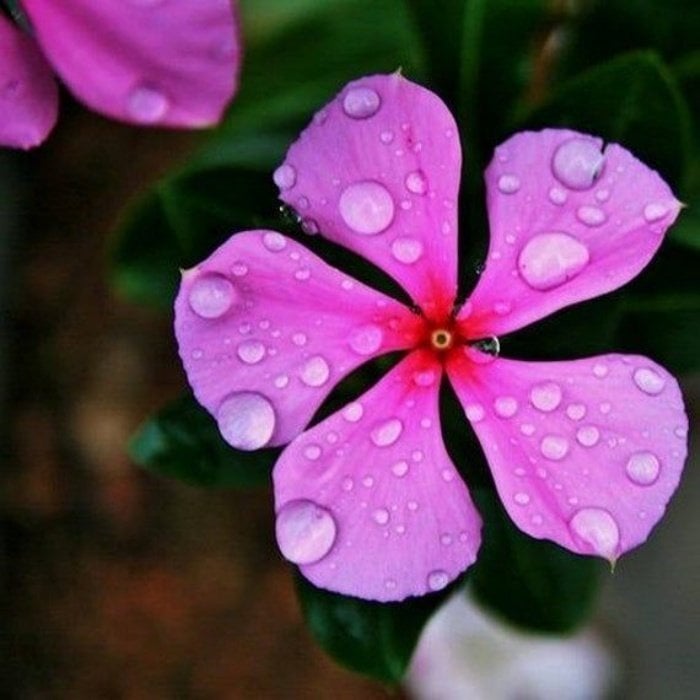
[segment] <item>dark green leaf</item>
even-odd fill
[[[595,599],[601,573],[605,564],[594,558],[577,556],[550,542],[534,539],[523,533],[513,524],[492,492],[481,491],[473,493],[484,521],[483,539],[477,562],[471,570],[470,582],[477,600],[498,615],[515,625],[539,631],[562,633],[573,629],[588,617]]]
[[[422,628],[446,596],[446,592],[411,599],[401,603],[378,603],[340,595],[315,587],[302,577],[297,576],[297,590],[304,616],[311,631],[319,644],[337,661],[349,668],[387,683],[399,683],[409,662]]]
[[[247,487],[268,484],[272,467],[280,451],[271,449],[246,452],[235,450],[221,438],[214,420],[189,394],[164,408],[146,422],[132,438],[129,449],[132,459],[150,472],[178,479],[193,485],[205,487]]]

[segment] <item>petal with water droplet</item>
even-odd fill
[[[643,357],[611,355],[568,362],[518,362],[501,358],[479,369],[478,376],[457,352],[448,361],[447,372],[466,411],[476,403],[495,406],[506,395],[518,401],[518,413],[504,421],[494,412],[472,423],[486,455],[504,505],[517,526],[534,537],[550,539],[575,552],[612,559],[645,541],[652,527],[659,521],[678,483],[686,454],[686,416],[677,382],[662,368]],[[645,378],[640,388],[640,368]],[[591,371],[604,366],[606,372]]]
[[[505,163],[495,156],[486,172],[488,206],[491,235],[487,264],[470,298],[473,313],[464,321],[471,335],[499,335],[518,329],[563,307],[612,291],[636,276],[650,260],[660,245],[665,231],[674,221],[680,210],[680,204],[660,175],[615,143],[604,146],[601,139],[567,130],[548,129],[538,132],[524,132],[515,135],[504,144],[509,156]],[[498,314],[495,304],[509,301],[513,307],[509,314]],[[517,188],[503,186],[513,182],[514,177],[521,185]],[[517,231],[517,245],[507,243]],[[605,190],[605,198],[595,195]]]
[[[461,163],[461,151],[454,121],[448,109],[437,96],[397,74],[366,77],[347,85],[325,109],[322,124],[315,119],[290,148],[284,163],[294,167],[297,177],[293,189],[281,186],[280,198],[294,208],[298,208],[299,197],[305,197],[308,205],[303,214],[316,220],[321,234],[368,258],[395,278],[419,304],[438,301],[449,308],[456,292],[457,253],[456,249],[457,201]]]
[[[414,351],[354,404],[334,414],[298,437],[283,452],[273,472],[277,513],[284,513],[288,503],[305,503],[321,508],[321,520],[331,513],[335,527],[334,543],[327,553],[311,536],[317,525],[324,543],[330,541],[330,527],[312,518],[309,526],[310,506],[305,509],[301,530],[303,546],[290,548],[287,541],[279,541],[283,554],[301,564],[301,571],[314,585],[344,594],[380,601],[400,600],[444,588],[474,561],[480,542],[481,521],[468,492],[446,452],[439,427],[438,403],[440,382],[415,383],[414,376],[439,375],[441,367],[427,351]],[[312,462],[305,456],[309,447],[320,445],[331,432],[343,449],[328,448]],[[308,559],[315,556],[322,549],[323,557],[314,562],[299,562],[298,550]],[[420,426],[427,418],[431,421],[428,428]]]
[[[256,392],[270,400],[277,420],[270,444],[279,445],[295,438],[333,387],[343,377],[371,357],[409,346],[418,333],[417,318],[407,308],[356,281],[349,291],[342,286],[347,277],[331,267],[297,243],[273,231],[249,231],[234,236],[197,267],[184,272],[176,306],[175,328],[181,355],[188,379],[199,401],[215,416],[226,396],[243,391]]]
[[[155,124],[173,127],[198,128],[216,123],[235,91],[240,60],[240,45],[237,19],[230,0],[187,0],[158,3],[149,2],[127,3],[122,0],[72,0],[68,3],[51,0],[25,0],[22,4],[33,25],[37,40],[53,67],[76,97],[93,110],[115,119],[138,124]]]

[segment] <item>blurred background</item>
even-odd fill
[[[445,45],[458,40],[430,20],[427,2],[387,2],[379,11],[367,2],[264,1],[243,3],[244,35],[250,48],[242,73],[243,90],[225,125],[207,142],[200,135],[130,128],[91,115],[63,93],[60,124],[46,145],[30,153],[0,152],[0,282],[1,578],[0,696],[10,698],[338,698],[462,697],[457,684],[430,696],[419,684],[399,691],[345,670],[327,656],[310,636],[297,602],[293,577],[275,547],[269,488],[207,490],[139,469],[127,454],[126,444],[146,417],[181,394],[185,387],[166,305],[147,301],[169,295],[178,262],[164,246],[138,268],[129,237],[149,233],[143,217],[125,213],[126,206],[165,178],[191,177],[194,153],[200,170],[225,167],[232,182],[250,169],[265,179],[299,125],[349,78],[402,66],[410,78],[425,79],[447,99],[458,94],[458,81],[443,55],[431,54],[426,33],[442,31]],[[568,697],[695,699],[700,685],[700,594],[698,437],[693,434],[700,408],[700,376],[697,372],[697,257],[699,229],[693,227],[698,165],[696,142],[679,137],[673,116],[648,102],[648,120],[634,131],[655,166],[667,173],[690,206],[685,227],[668,245],[677,247],[655,268],[654,285],[667,296],[685,294],[681,307],[630,305],[609,348],[647,351],[680,374],[691,416],[691,459],[667,515],[645,546],[623,558],[605,581],[591,622],[596,645],[604,656],[602,689]],[[513,50],[519,98],[511,101],[511,119],[568,121],[563,107],[555,115],[550,98],[560,83],[628,51],[650,49],[669,63],[690,99],[682,111],[691,133],[698,118],[692,100],[700,65],[695,3],[512,3],[482,1],[488,21],[481,38],[505,35],[497,57],[482,63],[468,98],[475,101],[492,87],[492,109],[505,85],[485,69]],[[509,124],[488,122],[489,104],[479,104],[480,140],[474,146],[472,186],[478,194],[479,169]],[[198,239],[182,257],[195,256],[247,221],[233,203],[234,214],[203,224],[209,238]],[[539,22],[524,39],[516,37],[517,7],[537,6]],[[592,123],[616,98],[613,76],[598,109],[582,105]],[[681,290],[662,287],[680,257],[689,265],[674,276],[685,281]],[[167,266],[164,281],[154,292],[137,275],[153,280],[155,263]],[[522,687],[503,699],[535,700],[549,696]],[[560,74],[549,65],[561,49],[567,57]],[[639,79],[637,92],[660,95],[660,89]],[[625,95],[624,113],[634,122],[636,105]],[[350,48],[333,50],[339,31]],[[268,192],[250,206],[269,206]],[[640,288],[638,299],[647,300],[650,288]],[[444,21],[457,3],[445,3]],[[525,103],[544,112],[522,112]],[[467,259],[480,255],[467,244]],[[468,667],[470,646],[461,646]],[[254,216],[277,217],[269,209]],[[676,137],[684,163],[678,164]],[[115,275],[114,258],[124,265]]]

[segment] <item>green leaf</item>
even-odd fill
[[[650,52],[638,52],[619,57],[562,83],[543,105],[522,118],[519,128],[543,128],[549,126],[564,126],[602,136],[607,141],[619,143],[631,151],[645,163],[661,172],[664,177],[674,183],[681,181],[690,151],[690,123],[687,107],[671,73],[658,56]]]
[[[424,625],[447,595],[445,591],[397,603],[378,603],[340,595],[315,587],[300,575],[297,578],[297,592],[305,619],[315,639],[337,661],[350,669],[390,684],[398,683],[403,676]]]
[[[279,454],[278,448],[245,452],[232,448],[221,438],[214,420],[196,401],[191,395],[186,395],[162,409],[142,426],[130,441],[129,452],[133,460],[150,472],[177,479],[193,485],[212,488],[261,486],[269,483],[271,469]]]
[[[700,252],[700,196],[695,201],[691,202],[686,210],[682,212],[679,219],[670,230],[669,235],[672,240],[677,243],[688,247]]]
[[[518,530],[509,518],[494,493],[476,490],[473,494],[483,518],[482,544],[476,563],[471,571],[470,582],[476,599],[499,616],[518,626],[542,632],[561,633],[570,631],[587,619],[594,603],[601,573],[605,565],[598,559],[575,555],[552,543],[532,538]]]

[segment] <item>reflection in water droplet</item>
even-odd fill
[[[643,486],[647,486],[655,483],[659,476],[661,465],[657,456],[651,452],[647,451],[641,451],[631,455],[625,467],[626,472],[630,480],[639,485]]]
[[[374,235],[386,230],[393,221],[395,208],[392,196],[384,186],[374,181],[364,181],[352,184],[345,188],[339,200],[339,211],[345,224],[355,232],[362,235]]]
[[[585,549],[608,559],[613,560],[617,557],[620,540],[620,535],[617,523],[613,517],[608,511],[601,508],[590,507],[578,510],[570,520],[569,525],[573,535],[586,545]]]
[[[279,547],[284,557],[295,564],[311,564],[319,561],[329,553],[335,542],[337,534],[337,528],[336,523],[330,511],[310,500],[304,499],[287,502],[278,512],[276,522],[276,534]]]
[[[585,190],[593,186],[603,169],[605,158],[597,143],[591,139],[579,138],[572,138],[559,145],[555,151],[552,161],[552,170],[555,177],[563,184],[572,190]]]
[[[381,99],[378,93],[374,89],[367,87],[355,87],[348,90],[344,96],[342,104],[343,110],[347,116],[356,119],[365,119],[374,115],[379,109],[381,105]]]
[[[397,418],[392,418],[373,429],[370,435],[372,441],[376,446],[383,447],[389,446],[395,443],[400,436],[403,430],[403,422]]]
[[[633,375],[634,382],[639,389],[645,393],[651,395],[657,395],[665,388],[665,379],[659,373],[652,369],[646,368],[638,368]]]
[[[276,417],[275,412],[270,401],[261,394],[254,392],[239,392],[230,395],[221,404],[216,415],[219,430],[226,441],[235,448],[243,450],[252,450],[261,448],[268,444],[273,434],[276,423]]]
[[[212,319],[221,317],[232,307],[238,296],[232,283],[225,277],[217,273],[205,273],[196,279],[191,286],[188,295],[188,300],[191,310],[202,318]]]
[[[533,289],[544,291],[558,286],[578,275],[585,267],[589,260],[589,252],[585,245],[568,234],[559,232],[537,234],[530,239],[522,249],[518,259],[518,269],[523,280]]]

